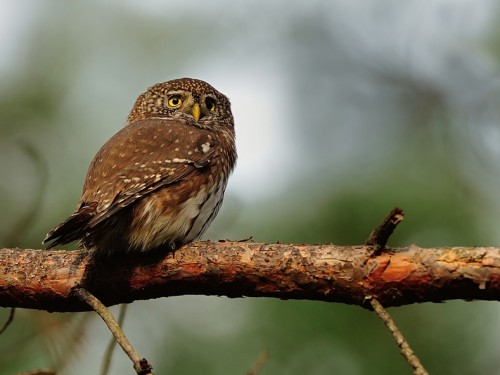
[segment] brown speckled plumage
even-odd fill
[[[84,185],[82,196],[75,211],[68,219],[48,233],[44,242],[50,242],[50,247],[78,240],[82,247],[109,254],[118,251],[147,251],[163,247],[167,250],[197,239],[202,235],[219,210],[228,178],[236,162],[234,125],[229,100],[207,83],[199,80],[184,78],[154,85],[140,95],[128,117],[126,126],[113,136],[98,152],[90,165]]]

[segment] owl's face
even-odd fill
[[[144,93],[139,96],[132,111],[129,116],[127,123],[131,123],[135,121],[150,118],[170,118],[183,120],[195,126],[213,129],[220,126],[233,127],[233,119],[228,98],[204,81],[186,78],[182,78],[157,84],[151,87]]]

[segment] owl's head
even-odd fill
[[[185,121],[195,126],[213,129],[218,126],[233,127],[233,119],[230,107],[229,99],[206,82],[200,80],[188,78],[182,78],[153,85],[145,92],[139,96],[133,108],[128,117],[127,124],[140,120],[151,118],[162,118],[177,119]]]

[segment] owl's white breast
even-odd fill
[[[201,185],[197,194],[180,204],[180,208],[175,216],[172,216],[172,211],[167,207],[156,204],[158,197],[150,197],[142,207],[140,218],[133,227],[135,228],[130,234],[130,240],[135,248],[143,249],[157,247],[174,243],[179,243],[184,244],[199,239],[206,230],[217,214],[222,202],[226,181],[219,184],[211,184],[211,189],[207,191],[207,184]],[[162,195],[162,190],[157,193]]]
[[[217,214],[222,202],[226,183],[221,183],[212,187],[212,188],[209,192],[204,194],[202,201],[198,195],[196,197],[188,199],[183,205],[187,213],[191,213],[192,217],[194,220],[190,229],[185,238],[185,243],[198,239],[202,236]]]

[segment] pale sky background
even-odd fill
[[[490,80],[494,68],[483,54],[470,55],[469,44],[491,27],[491,11],[494,1],[446,0],[429,2],[407,1],[403,4],[397,1],[345,1],[330,2],[331,12],[322,15],[331,21],[327,23],[332,37],[340,42],[344,41],[363,47],[357,50],[347,45],[348,53],[357,54],[362,53],[369,64],[386,64],[400,70],[407,71],[419,79],[428,80],[452,93],[462,93],[457,97],[449,96],[451,106],[473,106],[477,97],[499,89],[500,80]],[[263,20],[272,24],[249,30],[244,46],[236,44],[231,47],[235,55],[254,49],[256,54],[246,63],[220,65],[218,60],[206,60],[203,71],[198,65],[194,71],[197,76],[210,82],[230,97],[236,121],[239,158],[237,168],[230,181],[229,190],[237,193],[240,199],[252,200],[265,194],[275,194],[288,185],[302,162],[310,163],[309,155],[303,155],[295,137],[290,135],[286,120],[294,115],[290,108],[294,106],[283,93],[290,89],[288,79],[280,68],[287,58],[278,52],[272,55],[260,52],[270,46],[279,50],[281,35],[286,32],[287,23],[277,17]],[[44,3],[40,1],[4,1],[0,6],[0,70],[10,70],[23,59],[27,31]],[[252,5],[235,2],[214,1],[211,6],[203,6],[195,1],[184,1],[176,4],[176,11],[195,9],[208,17],[216,17],[221,5],[243,17],[248,12],[263,8],[278,15],[283,3],[256,2]],[[75,83],[75,97],[68,97],[68,106],[74,106],[76,101],[87,100],[86,106],[94,102],[88,96],[96,90],[106,90],[107,83],[92,81],[95,65],[101,63],[99,55],[89,59],[88,74],[80,74],[82,81]],[[106,1],[105,7],[129,8],[148,17],[176,17],[176,12],[168,14],[170,3],[162,1]],[[360,136],[356,127],[360,121],[366,121],[361,115],[351,113],[353,124],[336,124],[340,138],[332,147],[332,155],[340,159],[352,156],[352,138]],[[486,146],[494,156],[499,156],[500,131],[495,125],[482,127]],[[296,2],[292,9],[281,10],[288,16],[315,11],[318,1]],[[122,95],[121,106],[128,111],[136,97]],[[363,87],[363,82],[350,79],[349,83],[355,90],[370,91],[370,86]],[[139,92],[155,82],[133,83]],[[111,124],[107,132],[110,136],[122,123]],[[476,77],[468,77],[468,65],[473,65]],[[96,140],[95,149],[101,144],[107,136]],[[448,62],[458,60],[453,72]],[[98,130],[103,124],[89,124]],[[341,91],[335,95],[350,95]],[[340,38],[344,34],[349,34],[349,38]],[[99,94],[94,100],[103,100]],[[120,115],[124,121],[126,112]],[[191,72],[187,66],[186,76]]]

